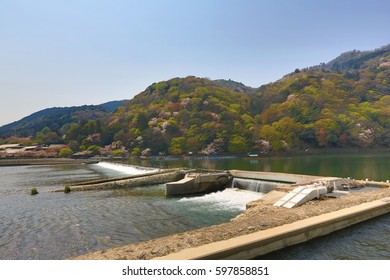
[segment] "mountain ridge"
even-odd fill
[[[21,119],[2,126],[0,128],[0,137],[3,136],[9,137],[9,131],[13,131],[20,130],[21,132],[18,136],[23,137],[32,136],[28,134],[33,134],[47,126],[46,120],[48,120],[51,118],[58,120],[65,119],[72,119],[74,115],[83,111],[88,111],[90,114],[85,114],[83,118],[87,119],[89,118],[96,119],[101,117],[106,113],[111,113],[115,111],[118,107],[124,105],[128,100],[123,100],[121,101],[111,101],[97,105],[87,105],[64,107],[53,107],[40,110],[29,115]],[[65,120],[61,121],[55,126],[61,126],[65,124]]]

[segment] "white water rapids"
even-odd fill
[[[251,201],[259,199],[264,196],[264,193],[257,192],[239,189],[237,188],[228,188],[224,190],[203,195],[202,196],[186,197],[180,199],[178,203],[184,203],[191,207],[204,207],[211,208],[215,210],[241,211],[245,210],[247,203]],[[134,166],[122,164],[105,162],[100,162],[94,166],[101,168],[108,169],[125,174],[130,175],[144,174],[156,171],[159,169],[150,168],[146,168],[138,166]]]
[[[224,190],[200,196],[192,197],[186,197],[179,200],[179,202],[197,204],[195,205],[211,207],[216,210],[245,210],[248,202],[262,198],[265,194],[249,191],[243,190],[235,188],[228,188]]]
[[[96,164],[95,165],[95,166],[108,169],[124,174],[129,175],[133,175],[144,174],[154,172],[159,170],[155,168],[149,168],[129,165],[117,163],[104,162],[100,162]]]

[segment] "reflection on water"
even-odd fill
[[[229,158],[221,159],[212,157],[199,159],[195,158],[170,160],[159,159],[143,160],[136,159],[132,160],[132,164],[150,165],[164,167],[179,167],[186,166],[192,168],[199,168],[225,170],[236,169],[259,171],[280,172],[301,174],[326,176],[349,177],[357,179],[363,179],[367,178],[379,181],[390,180],[390,153],[363,153],[359,154],[312,154],[296,156],[282,157],[265,157],[257,159]]]

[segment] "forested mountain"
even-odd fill
[[[390,50],[390,44],[378,49],[371,51],[361,51],[355,50],[347,52],[342,54],[338,57],[327,63],[320,66],[325,68],[336,72],[339,71],[347,71],[360,70],[366,68],[373,67],[373,68],[377,67],[382,62],[386,63],[386,56]]]
[[[249,141],[252,135],[249,124],[254,122],[249,113],[251,99],[244,93],[236,92],[207,79],[203,79],[189,76],[183,79],[177,78],[167,81],[156,83],[150,86],[143,92],[134,97],[125,107],[121,107],[115,114],[109,126],[116,127],[117,132],[114,138],[126,144],[129,149],[137,153],[142,150],[150,148],[153,153],[160,153],[179,154],[189,152],[215,153],[224,152],[244,152],[248,149]]]
[[[104,118],[110,116],[119,106],[123,105],[127,101],[113,101],[98,105],[90,105],[67,107],[57,107],[45,109],[32,114],[18,121],[0,127],[0,137],[5,138],[12,136],[23,137],[34,136],[43,129],[58,133],[65,130],[72,123]]]
[[[214,80],[215,83],[221,86],[226,87],[235,92],[245,93],[247,94],[256,92],[256,88],[254,88],[247,86],[242,83],[233,81],[229,79],[229,80],[220,79],[218,80]]]
[[[262,115],[262,125],[260,133],[262,137],[272,142],[284,140],[295,148],[304,145],[319,147],[365,147],[378,145],[385,146],[390,146],[390,45],[377,50],[364,52],[355,51],[346,53],[326,64],[295,72],[274,83],[261,87],[259,91],[259,102]],[[280,122],[288,121],[296,126],[297,131],[286,131],[279,127]]]
[[[152,84],[145,90],[112,113],[92,109],[83,111],[85,117],[69,114],[65,125],[56,117],[47,119],[46,124],[52,122],[52,126],[46,125],[38,130],[25,121],[22,126],[13,126],[15,132],[25,136],[31,131],[31,136],[43,142],[50,131],[55,132],[60,139],[71,146],[73,150],[92,150],[96,153],[100,148],[109,146],[134,155],[199,153],[208,154],[259,152],[279,152],[312,148],[377,147],[390,147],[390,45],[373,51],[354,51],[343,54],[328,63],[304,69],[298,69],[277,81],[255,89],[230,80],[212,80],[190,76],[185,78],[177,78]]]

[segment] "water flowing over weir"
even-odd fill
[[[186,207],[196,207],[198,208],[205,207],[209,208],[209,211],[217,211],[221,210],[230,211],[234,210],[245,211],[247,203],[262,198],[264,194],[239,189],[235,188],[228,188],[222,191],[214,192],[201,196],[187,197],[181,198],[178,203],[185,203]]]
[[[277,187],[281,185],[281,183],[265,181],[249,179],[238,178],[234,178],[232,181],[231,187],[233,188],[237,188],[255,192],[263,193],[265,194],[271,191],[276,189]]]
[[[135,175],[144,174],[157,171],[160,169],[155,168],[151,168],[139,166],[123,164],[118,163],[104,162],[100,162],[98,163],[93,165],[93,166],[104,169],[109,169],[119,173],[130,175]]]

